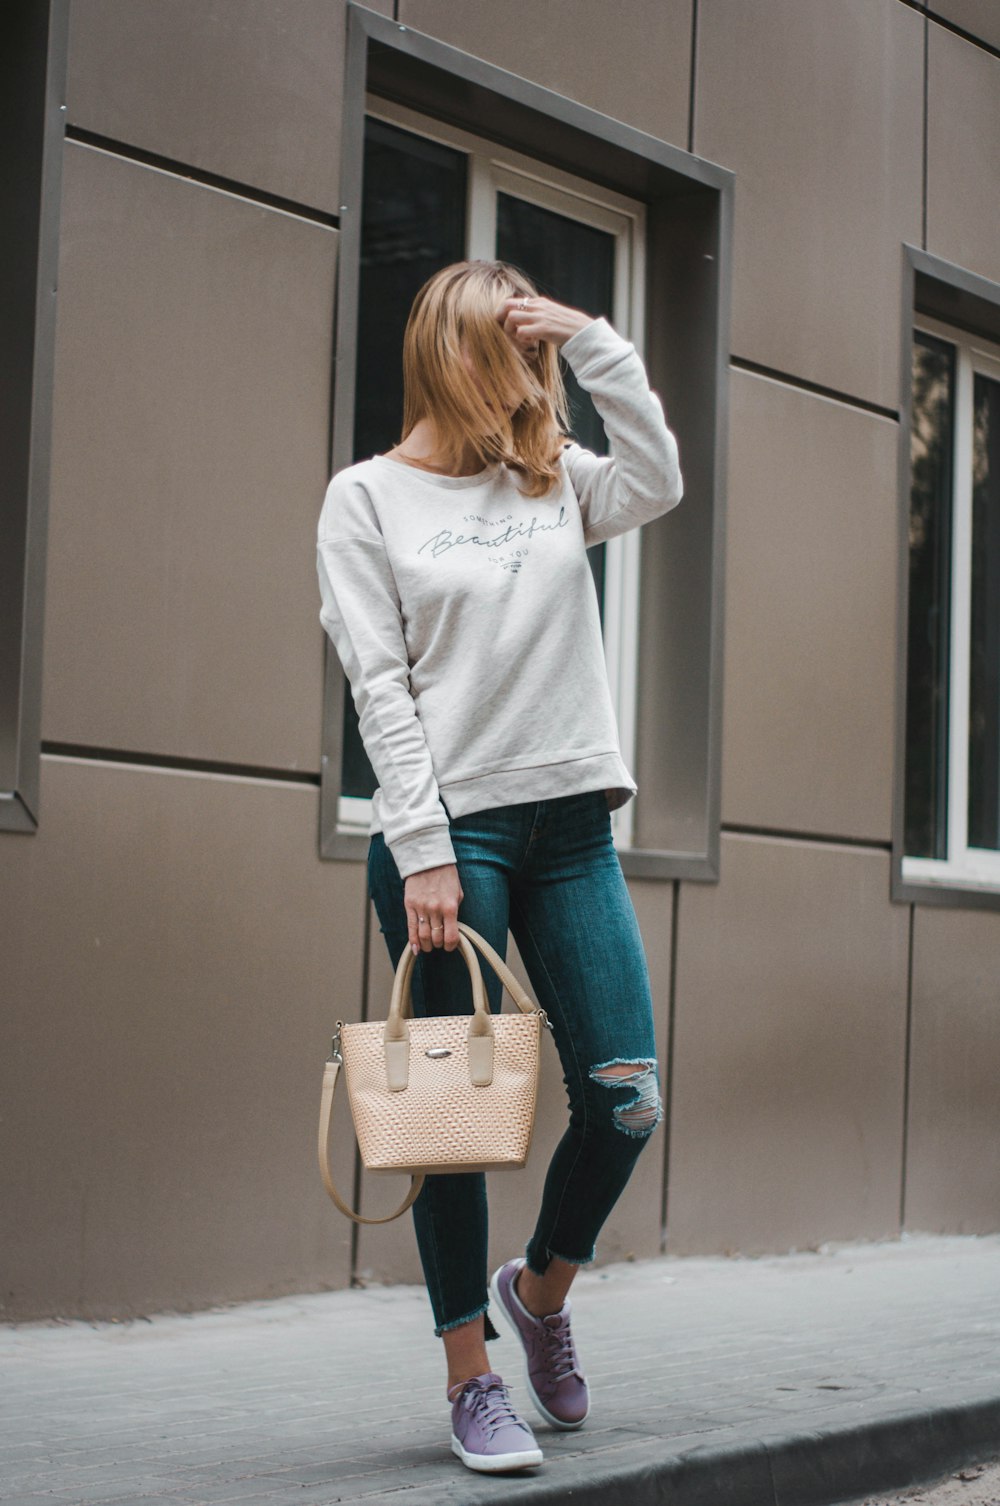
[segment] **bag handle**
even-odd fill
[[[406,1039],[405,1021],[412,1017],[412,974],[416,956],[407,942],[396,969],[384,1037],[386,1041]],[[490,1013],[476,951],[460,932],[459,947],[470,974],[473,1003],[472,1023],[479,1025],[475,1033],[484,1034],[488,1032]]]
[[[480,968],[474,951],[463,938],[467,938],[486,959],[521,1013],[542,1013],[547,1024],[547,1016],[525,991],[509,968],[496,951],[481,935],[465,922],[458,921],[459,944],[471,976],[474,1011],[489,1017],[489,1010]],[[389,1009],[389,1020],[393,1020],[393,1028],[386,1039],[400,1039],[399,1022],[412,1017],[411,981],[416,957],[407,943],[397,966]]]
[[[494,948],[476,931],[464,922],[458,921],[459,932],[467,936],[489,963],[517,1007],[523,1013],[541,1013],[546,1028],[550,1028],[547,1015],[530,997],[520,984],[508,966],[501,958]]]
[[[539,1015],[544,1025],[549,1026],[547,1015],[530,998],[498,954],[482,936],[464,922],[458,922],[459,946],[470,975],[474,1010],[468,1025],[467,1039],[470,1079],[475,1086],[487,1086],[492,1082],[494,1058],[494,1029],[476,949],[482,952],[522,1013]],[[387,1021],[383,1033],[387,1085],[390,1091],[404,1091],[408,1085],[409,1061],[409,1020],[412,1016],[411,980],[416,957],[407,943],[397,966]]]

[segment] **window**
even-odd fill
[[[413,294],[434,268],[467,255],[511,259],[557,298],[606,315],[638,348],[681,447],[684,504],[591,556],[601,604],[610,681],[616,697],[621,741],[642,798],[626,805],[613,830],[628,877],[716,881],[719,872],[725,481],[734,176],[726,169],[361,5],[348,3],[342,118],[336,327],[329,458],[331,475],[398,436],[401,336]],[[326,642],[318,848],[323,858],[364,862],[368,845],[361,802],[371,796],[371,775],[359,753],[341,665]],[[575,436],[591,450],[603,448],[603,426],[567,380]]]
[[[1000,891],[1000,344],[922,313],[913,335],[910,440],[909,582],[908,593],[903,878],[921,883]]]
[[[379,100],[368,99],[365,122],[354,428],[354,460],[388,449],[398,438],[402,411],[401,339],[413,297],[424,281],[440,267],[463,258],[505,259],[523,269],[545,295],[605,317],[642,352],[644,205],[463,131]],[[634,767],[636,678],[641,532],[636,530],[588,551],[601,611],[609,676],[625,762]],[[367,833],[376,781],[364,751],[348,685],[343,692],[342,764],[337,819],[341,833]],[[564,362],[573,433],[582,446],[606,454],[607,444],[600,416]],[[614,838],[621,848],[631,843],[633,801],[612,815]]]

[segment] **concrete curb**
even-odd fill
[[[443,1501],[475,1506],[480,1502],[530,1502],[532,1506],[659,1506],[667,1502],[682,1506],[843,1506],[876,1492],[894,1491],[937,1478],[952,1469],[1000,1455],[1000,1388],[997,1394],[924,1410],[901,1410],[854,1425],[825,1427],[805,1432],[767,1435],[756,1441],[723,1446],[696,1443],[691,1449],[663,1451],[643,1440],[613,1445],[603,1456],[557,1458],[559,1435],[537,1431],[548,1465],[534,1475],[478,1477],[471,1472],[438,1485],[394,1492],[406,1506],[432,1506]]]

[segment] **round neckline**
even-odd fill
[[[451,488],[461,488],[479,484],[491,478],[499,471],[500,461],[493,461],[480,471],[469,476],[451,476],[432,472],[400,460],[381,454],[374,454],[371,459],[400,470],[404,470],[433,485]]]

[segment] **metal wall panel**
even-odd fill
[[[987,278],[1000,282],[1000,96],[1000,59],[933,23],[929,29],[927,137],[927,250]]]
[[[43,759],[45,819],[36,837],[0,841],[1,972],[16,999],[3,1059],[13,1147],[0,1172],[9,1317],[124,1314],[347,1284],[354,1231],[324,1196],[314,1157],[320,1074],[333,1018],[384,1011],[392,971],[373,915],[364,957],[364,866],[318,860],[316,791],[303,785]],[[77,143],[67,148],[45,657],[44,736],[60,741],[291,770],[318,767],[322,652],[312,541],[327,474],[335,233],[319,224]],[[665,1156],[669,1148],[668,1248],[672,1254],[768,1251],[898,1233],[904,1158],[908,907],[890,904],[887,850],[734,834],[722,839],[721,882],[682,884],[671,1061],[667,1059],[673,885],[631,882],[653,974],[662,1082],[671,1081],[672,1107],[598,1241],[598,1262],[658,1253]],[[892,410],[898,405],[899,242],[920,242],[924,17],[896,0],[847,0],[835,27],[822,0],[704,0],[698,10],[694,150],[737,172],[735,354]],[[895,660],[896,428],[890,421],[746,372],[733,373],[722,797],[726,823],[886,843],[889,837]],[[70,108],[72,123],[262,191],[336,213],[345,29],[345,0],[74,0]],[[906,1226],[970,1232],[997,1228],[997,928],[992,915],[916,909]],[[687,143],[693,0],[605,4],[483,7],[400,0],[401,21],[680,146]],[[996,58],[930,23],[928,244],[938,254],[997,278],[995,204]],[[491,1177],[491,1263],[524,1247],[566,1111],[560,1065],[548,1040],[536,1137],[528,1170]],[[423,1284],[409,1213],[385,1228],[357,1229],[357,1273]],[[350,1196],[355,1164],[349,1112],[339,1103],[334,1172]],[[392,1207],[405,1182],[369,1177],[360,1189],[366,1213]],[[977,0],[941,0],[955,24],[982,25]]]
[[[749,1255],[814,1247],[825,1240],[897,1237],[902,1167],[908,935],[908,910],[889,902],[889,854],[859,848],[723,835],[720,885],[683,884],[679,906],[667,1243],[669,1254],[738,1253]]]
[[[337,208],[338,153],[346,0],[156,0],[73,0],[67,117],[72,124],[259,189],[335,214]],[[369,0],[369,8],[391,14],[391,0]]]
[[[42,735],[55,741],[295,770],[318,769],[323,665],[314,530],[327,480],[335,231],[78,143],[67,148],[60,282]]]
[[[399,21],[673,144],[687,147],[690,80],[692,0],[620,0],[611,16],[605,0],[550,0],[543,6],[535,0],[503,0],[503,4],[454,4],[452,0],[399,0]]]
[[[1000,915],[979,912],[917,906],[914,911],[913,969],[905,1227],[915,1231],[980,1234],[1000,1231],[1000,1011],[997,1006],[1000,971]]]
[[[557,1052],[550,1037],[543,1038],[542,1067],[535,1130],[528,1164],[523,1170],[488,1174],[490,1218],[489,1271],[514,1255],[522,1254],[535,1224],[549,1161],[568,1120],[567,1095]],[[595,1267],[615,1260],[651,1257],[660,1253],[660,1224],[666,1131],[662,1123],[644,1150],[630,1180],[598,1238]],[[630,886],[647,953],[656,1014],[661,1090],[666,1076],[666,1047],[670,969],[670,885],[633,881]],[[359,1227],[356,1271],[362,1279],[424,1283],[410,1211],[382,1228]],[[385,1017],[393,977],[385,944],[372,909],[369,1005],[370,1017]],[[406,1178],[364,1177],[361,1212],[377,1216],[397,1206],[408,1186]],[[534,993],[512,937],[508,940],[507,962],[525,987]]]
[[[1000,9],[994,0],[933,0],[928,7],[932,18],[938,16],[956,25],[996,49],[1000,49]]]
[[[722,803],[724,823],[883,841],[891,840],[896,616],[896,424],[883,418],[760,376],[733,370],[731,384],[730,492],[727,541]]]
[[[361,994],[363,877],[354,866],[321,862],[316,851],[317,791],[309,787],[43,758],[45,820],[34,837],[0,843],[0,974],[5,978],[5,1043],[2,1060],[6,1152],[0,1164],[5,1318],[49,1315],[116,1316],[346,1284],[349,1276],[350,1228],[325,1197],[316,1162],[315,1138],[321,1078],[335,1005]]]
[[[921,242],[923,21],[917,12],[893,0],[843,0],[834,18],[826,0],[769,0],[766,6],[744,4],[744,0],[712,0],[699,6],[694,150],[736,172],[732,350],[738,356],[895,410],[898,400],[898,331],[901,241]]]

